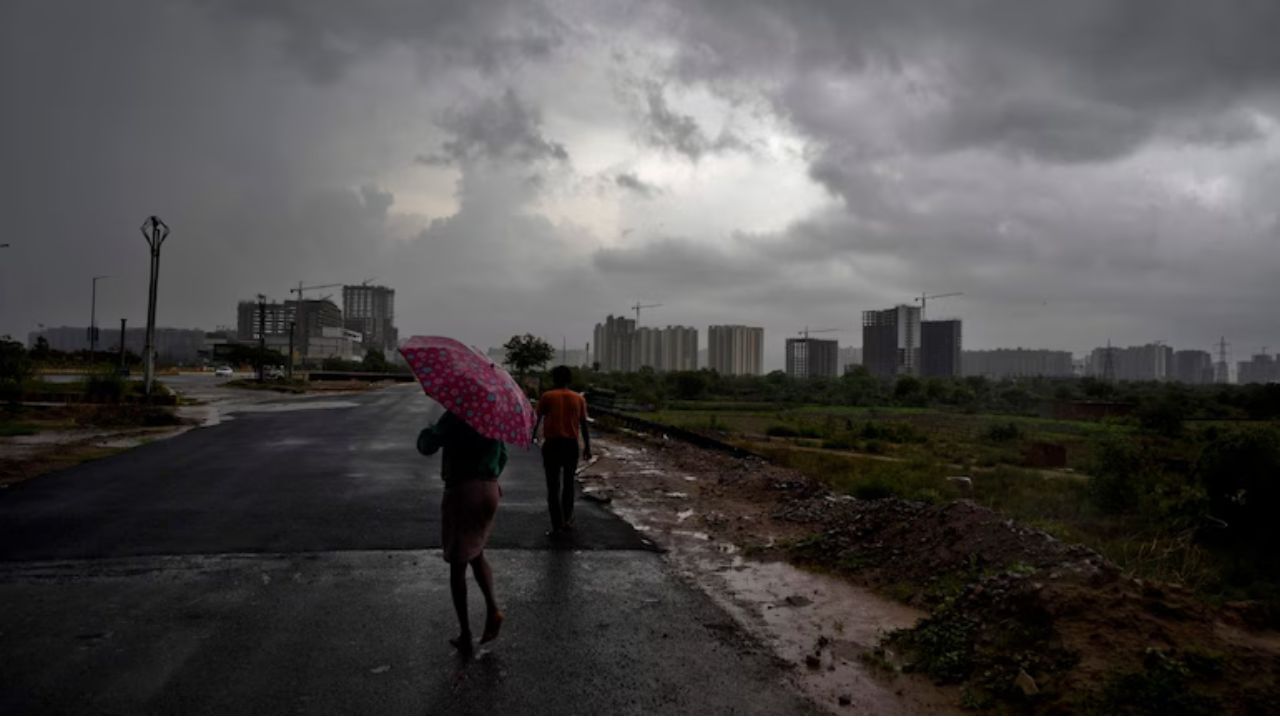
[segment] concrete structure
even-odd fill
[[[364,285],[345,285],[343,289],[343,312],[345,327],[362,334],[364,347],[371,349],[377,349],[389,356],[395,353],[398,346],[398,331],[394,324],[394,301],[395,291],[389,287]]]
[[[706,366],[723,375],[737,376],[746,375],[758,375],[762,373],[763,362],[764,328],[739,325],[713,325],[708,327],[708,342]]]
[[[1072,377],[1076,375],[1075,364],[1072,354],[1068,351],[1017,348],[1009,349],[1002,349],[965,351],[961,351],[961,368],[963,376],[982,376],[996,379],[1015,377]]]
[[[1173,349],[1162,343],[1152,343],[1140,346],[1120,347],[1100,347],[1093,350],[1089,357],[1088,374],[1105,379],[1107,364],[1106,353],[1111,352],[1114,379],[1125,381],[1160,381],[1168,379],[1174,363]]]
[[[1188,384],[1212,384],[1214,380],[1214,369],[1211,355],[1207,351],[1199,350],[1180,350],[1173,353],[1173,366],[1169,379]]]
[[[198,329],[155,328],[155,342],[157,361],[166,364],[185,364],[198,362],[201,358],[201,352],[206,346],[206,332]],[[39,337],[44,337],[51,350],[66,352],[76,352],[89,349],[88,327],[61,326],[31,331],[28,335],[28,346],[34,347]],[[118,352],[120,345],[120,333],[118,325],[113,329],[99,325],[97,348],[101,360],[115,362],[107,355]],[[126,328],[125,350],[141,356],[145,347],[145,327]]]
[[[961,375],[962,324],[960,319],[926,320],[921,322],[920,375],[926,377],[957,377]]]
[[[632,365],[636,370],[647,367],[660,372],[691,370],[697,370],[697,332],[695,328],[680,326],[669,326],[665,328],[640,327],[634,331],[633,360]]]
[[[863,364],[873,376],[891,378],[898,375],[918,375],[921,338],[920,308],[915,306],[900,305],[886,310],[863,312]]]
[[[837,362],[838,370],[840,374],[846,373],[853,367],[862,365],[862,348],[849,346],[839,348]]]
[[[363,359],[363,338],[360,333],[337,326],[322,326],[318,334],[311,335],[303,348],[302,355],[303,361],[322,361],[326,359],[357,360]]]
[[[636,324],[635,320],[620,316],[609,315],[604,323],[596,324],[593,335],[594,361],[602,372],[630,372],[639,368],[635,365],[635,347]]]
[[[663,371],[690,371],[698,369],[698,332],[696,328],[684,326],[668,326],[661,331],[660,339],[661,345],[661,365],[659,369]]]
[[[810,338],[788,338],[786,342],[786,374],[794,378],[838,377],[838,358],[839,348],[837,340]]]
[[[1280,356],[1275,357],[1265,354],[1256,354],[1248,361],[1239,361],[1237,367],[1237,382],[1241,384],[1259,383],[1263,384],[1280,382]]]
[[[296,309],[286,303],[266,302],[260,313],[259,302],[252,300],[242,300],[237,305],[237,337],[243,341],[257,340],[262,327],[266,335],[287,335],[290,329],[289,325],[295,318]]]

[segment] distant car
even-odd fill
[[[231,377],[235,374],[231,367],[227,366],[221,366],[214,371],[214,375],[218,377]]]
[[[275,367],[270,367],[266,369],[265,374],[266,378],[274,380],[284,379],[286,375],[285,369],[276,365]]]

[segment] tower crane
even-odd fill
[[[636,325],[639,326],[640,312],[642,309],[662,307],[662,303],[652,304],[642,304],[639,302],[629,308],[635,310],[636,316]]]
[[[930,295],[926,292],[919,296],[913,299],[921,303],[921,319],[923,320],[925,316],[926,304],[928,299],[936,299],[963,295],[963,292],[954,292]]]
[[[343,286],[343,283],[337,283],[308,286],[304,286],[302,281],[299,281],[297,288],[290,288],[290,293],[296,293],[299,301],[303,299],[303,292],[307,290],[323,289],[326,288],[339,287]]]
[[[810,330],[807,325],[804,329],[798,332],[803,338],[807,340],[810,334],[826,333],[833,332],[842,332],[844,329],[836,328],[828,328],[824,329]]]

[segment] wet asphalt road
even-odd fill
[[[542,534],[547,525],[543,485],[536,455],[515,450],[503,480],[504,493],[490,552],[508,623],[491,651],[466,663],[444,641],[456,631],[447,589],[447,566],[439,559],[438,458],[422,458],[413,450],[417,431],[439,411],[411,386],[360,395],[241,406],[221,423],[0,492],[0,713],[497,713],[805,713],[813,708],[793,692],[768,654],[740,636],[727,614],[675,576],[632,528],[592,503],[579,503],[576,542],[553,547]],[[481,599],[471,585],[473,623],[479,628]]]

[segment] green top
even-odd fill
[[[423,454],[428,456],[443,448],[442,468],[441,475],[447,487],[471,479],[495,479],[502,473],[508,458],[504,442],[482,436],[451,412],[446,412],[437,423],[422,430],[417,441],[417,449]]]

